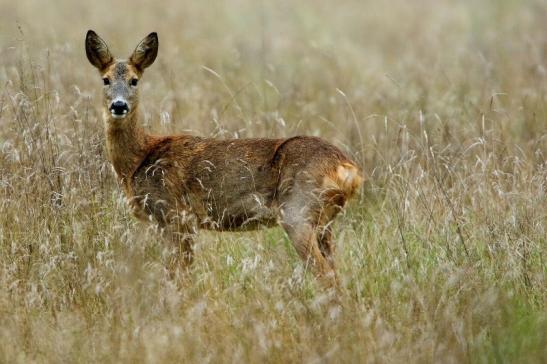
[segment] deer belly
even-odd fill
[[[278,210],[269,204],[266,197],[258,193],[245,195],[231,201],[223,201],[219,198],[220,201],[207,201],[208,213],[207,218],[202,221],[202,227],[206,229],[222,231],[242,231],[253,230],[265,227],[271,227],[277,225],[278,215]]]

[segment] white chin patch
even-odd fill
[[[117,119],[122,119],[126,117],[127,115],[127,110],[124,110],[123,114],[117,114],[113,112],[111,112],[111,114],[112,118]]]

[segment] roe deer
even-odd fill
[[[242,139],[222,140],[182,135],[156,136],[147,134],[139,124],[138,83],[145,69],[153,63],[158,53],[158,35],[152,32],[141,41],[128,60],[114,59],[106,44],[94,31],[89,30],[86,37],[85,46],[88,59],[99,71],[104,83],[104,100],[103,105],[107,152],[130,206],[137,217],[156,223],[178,250],[174,264],[186,267],[191,263],[193,238],[199,228],[221,231],[248,230],[280,224],[285,230],[301,258],[315,269],[316,273],[330,282],[335,281],[332,235],[332,221],[363,181],[359,168],[336,147],[317,137],[297,136],[285,139]]]

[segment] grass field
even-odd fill
[[[249,1],[131,1],[99,2],[0,0],[0,363],[56,362],[147,363],[199,362],[412,363],[547,363],[547,195],[547,6],[543,0],[457,1]],[[84,56],[84,35],[89,28],[97,30],[117,56],[127,57],[140,39],[153,30],[159,32],[160,55],[140,84],[144,124],[156,133],[184,132],[219,137],[318,135],[338,145],[362,165],[369,178],[362,191],[336,223],[337,261],[341,282],[338,300],[319,286],[300,261],[281,228],[245,233],[201,233],[192,272],[182,281],[172,281],[164,268],[167,247],[160,244],[154,229],[133,220],[105,155],[100,103],[102,80]]]

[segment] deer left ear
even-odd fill
[[[144,38],[138,45],[129,59],[130,63],[137,67],[141,71],[150,66],[155,60],[157,56],[159,44],[157,33],[153,32]]]
[[[91,64],[100,70],[104,69],[113,62],[113,58],[106,44],[93,30],[89,30],[86,35],[85,44],[86,53],[87,57]]]

